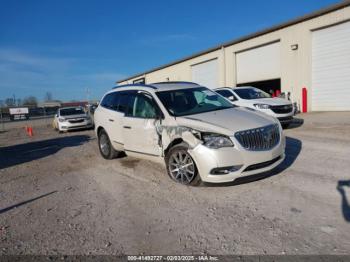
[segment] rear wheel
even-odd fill
[[[118,153],[112,146],[109,138],[106,132],[102,129],[98,134],[98,139],[99,149],[101,154],[103,158],[107,159],[111,159],[115,158],[118,154]]]
[[[168,175],[175,181],[182,184],[189,185],[200,185],[201,181],[196,165],[194,161],[188,152],[188,147],[186,143],[181,143],[171,148],[167,154],[165,159],[167,168]]]

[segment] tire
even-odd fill
[[[98,144],[100,153],[103,158],[108,159],[112,159],[116,157],[117,157],[119,152],[115,150],[114,149],[107,134],[103,128],[98,134]]]
[[[285,129],[289,127],[290,123],[285,123],[280,125],[283,127],[281,128]]]
[[[176,182],[186,185],[197,186],[201,184],[200,174],[199,176],[198,170],[194,161],[188,152],[188,145],[185,143],[181,143],[174,146],[170,149],[166,155],[165,159],[166,169],[167,167],[167,172],[170,178]]]

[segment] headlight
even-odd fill
[[[222,135],[211,133],[206,133],[202,134],[202,140],[204,141],[204,145],[208,147],[209,148],[216,149],[224,147],[232,147],[234,146],[230,138]]]
[[[58,118],[58,121],[60,122],[64,122],[67,121],[63,118]]]
[[[254,104],[254,106],[260,109],[269,109],[270,107],[270,105],[266,104]]]

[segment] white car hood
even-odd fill
[[[256,104],[260,104],[277,105],[288,105],[292,104],[289,100],[281,98],[277,98],[278,97],[274,98],[264,98],[258,99],[246,100]]]
[[[231,136],[238,131],[256,128],[272,124],[277,123],[276,119],[263,113],[256,111],[252,111],[249,109],[237,107],[227,109],[186,116],[176,118],[178,125],[192,128],[201,131],[203,131],[219,133]]]

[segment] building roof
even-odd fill
[[[141,77],[146,74],[177,64],[191,59],[220,49],[224,47],[230,46],[256,37],[269,33],[282,29],[286,27],[306,21],[326,14],[346,7],[350,5],[350,0],[346,0],[339,3],[330,6],[305,15],[299,17],[280,24],[276,25],[260,31],[226,42],[216,46],[194,54],[181,59],[176,60],[172,62],[152,69],[141,73],[136,74],[131,76],[117,81],[117,84],[137,77]]]

